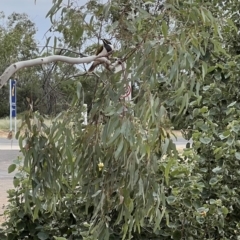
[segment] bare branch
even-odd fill
[[[9,66],[0,77],[0,90],[3,86],[13,74],[22,68],[27,67],[31,67],[33,66],[45,64],[58,61],[67,63],[72,64],[78,64],[89,63],[97,59],[98,59],[98,61],[108,64],[109,66],[111,63],[107,58],[103,56],[101,57],[95,55],[81,58],[75,58],[57,55],[54,55],[46,57],[40,58],[17,62]]]

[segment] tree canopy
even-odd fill
[[[29,111],[23,117],[22,126],[17,135],[23,157],[8,168],[11,173],[17,166],[18,172],[14,180],[15,189],[9,191],[9,205],[5,213],[8,219],[2,232],[7,239],[54,239],[58,240],[75,239],[190,239],[236,239],[240,238],[239,211],[239,178],[240,143],[238,139],[240,129],[239,110],[239,45],[239,1],[180,1],[176,0],[154,1],[117,0],[104,3],[96,0],[92,0],[82,7],[75,1],[69,1],[68,5],[63,4],[61,0],[55,0],[47,15],[51,20],[55,14],[60,14],[59,20],[53,23],[51,30],[61,34],[57,41],[63,41],[67,48],[82,54],[92,53],[91,40],[97,44],[101,37],[109,38],[118,47],[113,56],[125,62],[127,66],[123,73],[115,74],[100,68],[95,76],[78,76],[73,85],[67,89],[72,101],[64,111],[49,126],[38,111]],[[171,133],[172,128],[181,129],[185,138],[193,142],[187,144],[183,152],[178,152]],[[124,77],[126,73],[131,73],[131,81],[134,88],[133,101],[126,102],[120,98],[124,91],[124,86],[128,80]],[[83,125],[82,112],[89,96],[88,125]],[[66,68],[72,74],[72,69],[65,66],[58,71]]]

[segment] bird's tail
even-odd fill
[[[100,62],[94,61],[90,68],[89,67],[88,72],[93,72],[96,67],[100,64]]]

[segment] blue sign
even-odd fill
[[[11,115],[12,117],[16,117],[16,80],[10,80],[11,92],[10,101]]]

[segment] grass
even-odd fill
[[[4,138],[8,136],[9,131],[10,127],[10,119],[8,118],[4,118],[0,119],[0,137],[4,137]],[[20,125],[21,120],[17,120],[17,129]],[[13,119],[13,130],[14,128],[14,124],[15,124]]]
[[[8,131],[10,126],[10,119],[8,118],[2,118],[4,119],[0,119],[0,130],[3,130]],[[17,127],[21,126],[20,125],[20,121],[22,120],[17,119]],[[14,125],[14,119],[13,121],[13,127]]]
[[[8,134],[10,130],[10,120],[7,116],[7,118],[1,118],[0,121],[0,137],[3,138],[7,138]],[[52,120],[50,119],[45,119],[44,122],[46,125],[50,126],[52,122]],[[17,119],[17,128],[18,130],[21,124],[21,119]],[[14,130],[14,125],[15,123],[13,119],[13,121],[13,132]]]

